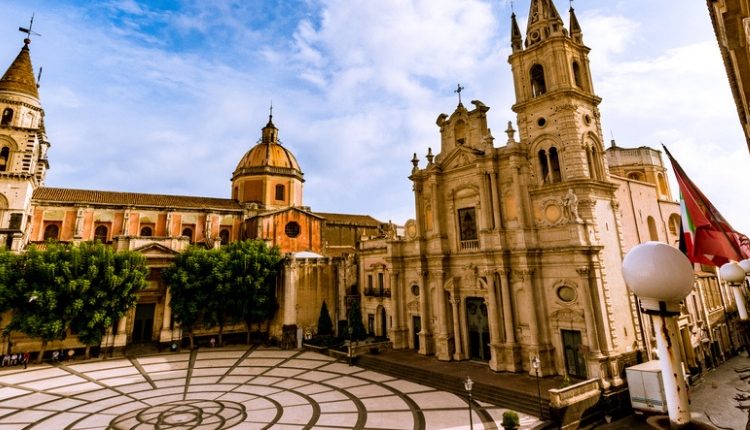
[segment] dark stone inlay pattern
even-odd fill
[[[183,400],[165,403],[141,409],[124,414],[111,421],[109,429],[114,430],[135,430],[158,429],[163,430],[176,429],[215,430],[228,429],[245,420],[246,414],[245,407],[241,404],[229,401],[199,400]]]

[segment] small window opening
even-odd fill
[[[532,91],[532,97],[536,97],[542,95],[546,93],[546,86],[544,72],[543,68],[540,64],[536,64],[530,68],[531,89]]]
[[[100,225],[96,227],[94,235],[95,240],[100,242],[105,243],[107,242],[108,234],[108,230],[107,226],[103,225]]]
[[[285,200],[285,186],[281,184],[275,186],[275,199],[281,201]]]
[[[561,182],[561,172],[558,155],[557,149],[553,146],[549,151],[550,163],[550,167],[552,179],[552,182]]]
[[[574,61],[572,64],[572,68],[573,72],[574,82],[577,87],[582,88],[582,83],[581,78],[580,67],[578,63],[579,62]]]
[[[478,240],[476,222],[475,208],[467,208],[459,209],[458,211],[460,234],[460,241]]]
[[[14,111],[10,108],[7,108],[3,110],[2,118],[0,120],[0,125],[6,126],[10,124],[13,118]]]
[[[543,183],[550,183],[549,171],[549,167],[546,152],[545,150],[539,150],[538,157],[540,165],[540,171]]]
[[[8,167],[9,151],[11,150],[7,146],[0,149],[0,171],[6,171]]]
[[[50,224],[45,227],[44,234],[44,239],[45,241],[50,240],[57,240],[59,236],[59,228],[57,224]]]
[[[228,229],[224,228],[225,229],[221,229],[219,234],[220,240],[222,245],[225,245],[229,243],[230,233]]]
[[[153,231],[151,227],[149,226],[145,226],[141,228],[140,232],[140,236],[147,237],[149,237],[153,235]]]
[[[193,243],[194,239],[193,238],[193,232],[192,228],[187,227],[182,230],[182,236],[188,237],[190,243]]]

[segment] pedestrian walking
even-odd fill
[[[26,369],[30,358],[30,356],[29,352],[25,352],[24,354],[23,352],[23,361],[24,369]]]

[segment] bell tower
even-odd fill
[[[0,245],[15,251],[21,250],[28,234],[31,214],[31,202],[33,191],[43,185],[48,167],[47,152],[50,145],[47,139],[44,127],[44,112],[40,102],[37,82],[35,78],[30,56],[30,39],[26,38],[20,52],[0,79]]]
[[[579,179],[606,180],[606,171],[598,106],[602,100],[594,93],[588,58],[589,48],[584,45],[582,32],[573,8],[569,11],[570,31],[565,28],[563,22],[552,0],[531,0],[525,41],[523,39],[514,15],[512,15],[511,38],[512,53],[509,59],[513,73],[516,101],[512,108],[516,113],[521,141],[530,145],[535,165],[536,181],[539,185],[550,184]]]

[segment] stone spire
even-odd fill
[[[565,33],[562,19],[556,9],[552,0],[531,0],[527,29],[526,46],[530,47],[550,37],[561,35],[565,35]]]
[[[272,116],[273,109],[272,104],[269,111],[269,119],[266,125],[262,130],[262,143],[278,143],[278,130],[273,123],[272,120],[273,114]]]
[[[522,50],[522,37],[517,21],[515,13],[511,13],[511,41],[512,51],[515,52]]]
[[[37,99],[39,98],[36,82],[30,56],[30,52],[29,48],[30,40],[25,38],[23,47],[15,59],[0,80],[0,92],[6,91],[22,93],[33,97]]]
[[[570,33],[571,37],[574,41],[578,43],[582,43],[582,31],[579,23],[576,16],[574,8],[571,5],[569,12],[570,16],[569,21]]]

